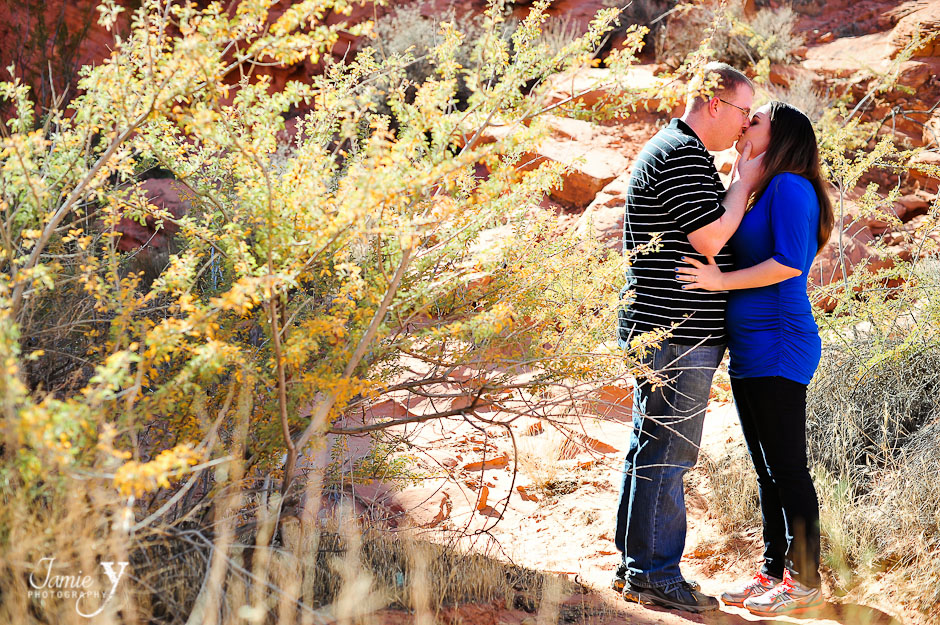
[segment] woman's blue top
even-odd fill
[[[804,384],[809,383],[820,361],[821,343],[807,294],[807,280],[810,267],[816,254],[820,210],[815,190],[809,181],[797,174],[781,173],[773,178],[765,192],[745,216],[730,242],[735,258],[735,269],[749,268],[771,258],[783,265],[800,270],[800,275],[769,286],[731,291],[727,311],[731,377],[744,378],[779,376]]]

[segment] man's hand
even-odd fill
[[[692,258],[682,256],[682,261],[689,263],[693,267],[676,267],[676,276],[678,280],[686,283],[682,286],[682,290],[695,289],[701,289],[709,291],[719,291],[726,290],[724,284],[724,276],[712,256],[705,256],[709,264],[704,264]]]

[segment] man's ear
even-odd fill
[[[713,117],[717,117],[719,113],[720,102],[717,96],[713,96],[709,98],[707,105],[709,112]]]

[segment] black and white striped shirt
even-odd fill
[[[674,119],[648,142],[638,156],[628,186],[624,227],[624,250],[649,242],[655,233],[661,234],[661,246],[658,250],[635,256],[625,288],[634,289],[635,297],[621,322],[621,337],[630,332],[645,332],[658,328],[668,328],[674,322],[681,324],[673,333],[672,342],[714,345],[726,343],[725,314],[728,295],[726,291],[682,290],[682,283],[676,279],[676,267],[682,266],[681,256],[689,256],[705,262],[704,257],[696,252],[688,240],[688,234],[720,218],[724,212],[722,202],[725,190],[714,164],[714,159],[691,128],[680,119]],[[732,269],[732,258],[727,245],[714,260],[724,270]]]

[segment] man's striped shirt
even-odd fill
[[[688,240],[688,234],[719,219],[724,213],[722,202],[725,190],[714,164],[714,160],[694,131],[682,120],[674,119],[648,142],[638,156],[628,186],[624,227],[624,250],[649,242],[654,234],[661,234],[661,248],[636,256],[628,275],[627,287],[635,291],[635,299],[626,310],[626,318],[621,320],[621,339],[629,332],[645,332],[658,328],[667,328],[675,322],[680,324],[673,334],[672,342],[714,345],[726,343],[725,318],[727,291],[682,290],[682,283],[677,280],[675,269],[684,264],[680,257],[687,256],[706,262],[704,257],[696,252]],[[715,259],[724,272],[732,268],[732,258],[727,245]]]

